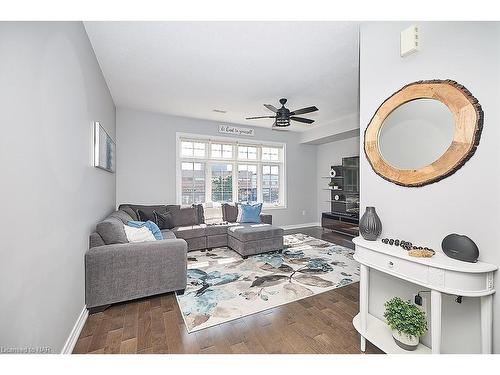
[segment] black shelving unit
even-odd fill
[[[322,213],[322,227],[344,234],[351,236],[357,236],[359,232],[359,157],[348,157],[342,159],[342,165],[331,166],[336,172],[336,176],[329,178],[331,183],[336,183],[339,189],[328,189],[330,192],[330,212],[326,212]],[[336,195],[342,196],[344,199],[335,199]]]

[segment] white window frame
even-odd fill
[[[286,144],[281,142],[263,141],[258,140],[227,137],[223,137],[176,132],[176,196],[177,204],[182,204],[182,186],[181,170],[180,166],[183,161],[200,162],[205,163],[205,180],[206,186],[205,191],[206,201],[211,201],[211,165],[217,163],[222,163],[233,164],[233,201],[237,201],[238,195],[237,182],[238,184],[238,164],[248,164],[257,165],[257,201],[261,204],[263,199],[262,184],[262,165],[278,165],[280,168],[280,200],[279,204],[263,204],[263,209],[287,209],[286,152]],[[181,141],[197,141],[207,143],[205,158],[185,157],[181,157]],[[233,144],[233,156],[231,159],[227,158],[211,158],[211,143]],[[262,147],[276,147],[282,149],[281,160],[277,162],[262,160]],[[238,159],[238,145],[245,146],[257,147],[257,160],[243,159]]]

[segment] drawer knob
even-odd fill
[[[389,261],[388,263],[388,267],[391,268],[393,268],[394,264],[392,261]]]

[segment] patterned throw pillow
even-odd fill
[[[145,222],[139,221],[128,221],[126,225],[137,228],[145,227],[149,229],[152,233],[156,240],[163,240],[163,237],[161,232],[157,224],[152,221],[149,220]]]
[[[156,239],[148,228],[144,226],[139,228],[131,227],[133,226],[123,225],[128,241],[132,243],[135,242],[141,242],[156,241]]]

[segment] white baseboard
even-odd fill
[[[280,226],[281,228],[285,230],[294,229],[298,229],[307,227],[320,226],[321,226],[320,222],[314,222],[310,223],[306,223],[290,225]]]
[[[88,317],[88,311],[85,305],[76,321],[74,326],[71,331],[69,336],[64,345],[61,351],[61,354],[71,354],[75,346],[81,332]]]

